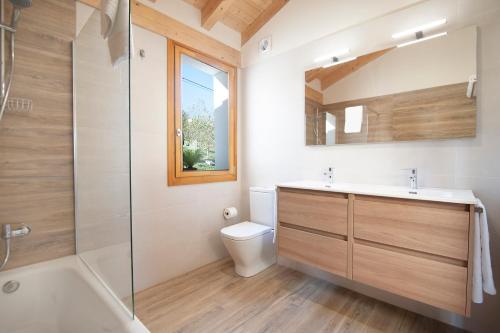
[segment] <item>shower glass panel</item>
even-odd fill
[[[101,37],[100,11],[84,5],[77,4],[77,33],[74,45],[74,129],[75,165],[75,206],[77,253],[94,273],[125,306],[133,317],[134,312],[132,251],[131,236],[130,148],[130,97],[129,80],[130,58],[113,67],[107,41]]]

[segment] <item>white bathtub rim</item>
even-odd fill
[[[77,255],[73,255],[52,260],[34,264],[0,272],[0,285],[11,280],[19,280],[23,277],[41,272],[48,271],[60,268],[72,270],[77,274],[82,277],[85,282],[95,291],[101,301],[105,303],[108,308],[114,313],[127,330],[127,333],[151,333],[136,316],[133,320],[129,310],[118,299],[114,297],[112,292],[95,276],[84,262]]]

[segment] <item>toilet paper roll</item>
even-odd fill
[[[223,214],[225,219],[230,219],[236,217],[238,213],[237,209],[234,207],[224,208]]]

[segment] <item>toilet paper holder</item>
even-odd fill
[[[234,207],[228,207],[223,210],[223,215],[225,219],[230,219],[236,217],[238,213],[237,209]]]

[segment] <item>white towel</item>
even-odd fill
[[[129,55],[134,53],[130,52],[129,45],[131,49],[133,44],[132,42],[131,29],[129,29],[129,0],[101,0],[101,33],[104,39],[108,38],[108,45],[112,63],[115,67],[124,60],[129,59]]]
[[[274,217],[273,225],[274,231],[273,240],[273,244],[277,243],[276,242],[277,230],[277,226],[278,220],[277,222],[278,216],[278,191],[276,186],[274,186],[274,214],[273,219]]]
[[[496,293],[491,265],[491,261],[489,239],[489,235],[486,209],[482,202],[478,198],[476,206],[482,208],[483,212],[481,214],[477,213],[475,215],[474,246],[473,271],[473,280],[472,301],[475,303],[483,303],[483,291],[488,294],[495,295]]]

